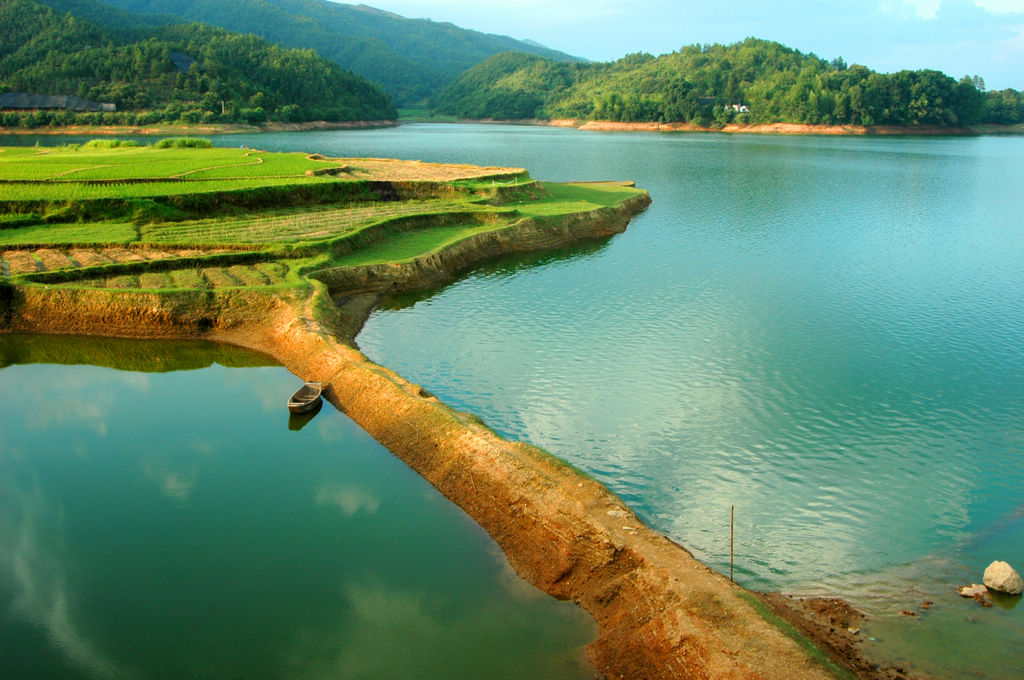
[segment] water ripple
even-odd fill
[[[1009,201],[1024,183],[1024,139],[990,140],[736,140],[654,143],[652,137],[618,140],[604,172],[637,179],[656,200],[629,228],[598,251],[495,275],[473,273],[422,304],[374,315],[358,340],[371,357],[481,417],[501,432],[545,447],[608,484],[658,529],[674,536],[710,565],[728,568],[728,509],[736,507],[739,561],[745,584],[765,588],[798,588],[825,583],[850,588],[861,576],[946,555],[975,567],[990,557],[970,537],[1023,561],[1024,528],[1012,524],[1017,543],[985,529],[1023,503],[1024,414],[1024,232]]]

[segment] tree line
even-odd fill
[[[1013,89],[986,93],[982,79],[976,76],[956,80],[934,69],[881,74],[839,58],[830,61],[768,41],[751,38],[731,45],[693,45],[659,57],[639,52],[610,63],[559,63],[530,55],[509,52],[497,55],[472,68],[445,89],[433,102],[436,112],[468,118],[521,119],[570,118],[627,122],[686,122],[704,126],[719,126],[733,122],[760,123],[780,122],[819,125],[867,125],[965,127],[981,124],[1015,124],[1024,122],[1024,96]]]
[[[255,36],[238,34],[200,24],[185,23],[135,29],[109,29],[69,14],[62,14],[34,0],[3,0],[0,11],[0,92],[24,92],[55,95],[68,94],[117,105],[117,112],[83,113],[65,110],[12,111],[0,112],[0,125],[29,127],[72,124],[109,124],[142,125],[164,122],[198,123],[330,120],[337,121],[394,119],[398,116],[388,96],[364,79],[318,56],[313,50],[281,48]],[[171,57],[177,55],[187,55],[185,71]]]

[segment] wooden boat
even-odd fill
[[[307,382],[290,397],[288,404],[289,411],[293,413],[307,413],[320,406],[322,398],[322,384],[319,382]]]

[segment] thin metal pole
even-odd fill
[[[730,528],[730,581],[734,582],[733,575],[734,551],[734,521],[735,507],[731,505]]]

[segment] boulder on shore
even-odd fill
[[[983,581],[984,585],[993,590],[1013,595],[1020,595],[1024,590],[1024,583],[1018,573],[1008,563],[1000,561],[994,561],[985,569]]]

